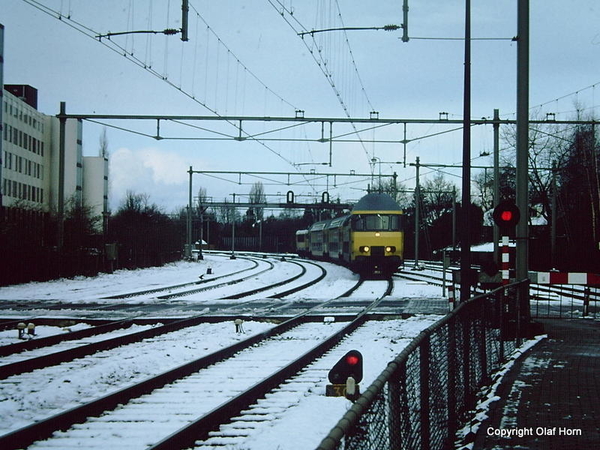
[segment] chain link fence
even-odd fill
[[[370,386],[319,445],[318,450],[367,450],[378,449],[403,450],[407,449],[432,450],[453,448],[456,431],[461,423],[466,421],[469,411],[476,405],[476,395],[482,386],[488,383],[492,372],[500,367],[508,354],[522,344],[516,334],[519,329],[518,314],[514,314],[518,283],[508,286],[508,295],[503,296],[503,287],[465,302],[441,320],[419,334]]]
[[[572,319],[585,317],[589,317],[593,319],[600,317],[600,287],[596,287],[577,285],[545,285],[533,284],[531,288],[531,314],[533,318],[547,318]]]

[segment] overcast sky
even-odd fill
[[[109,0],[98,2],[79,0],[3,0],[0,21],[5,26],[4,79],[6,84],[30,84],[38,89],[40,112],[56,115],[61,101],[66,101],[68,114],[138,114],[294,117],[297,108],[307,117],[367,117],[376,110],[381,118],[438,119],[441,111],[453,120],[462,118],[464,42],[456,39],[464,35],[464,2],[444,0],[409,1],[409,43],[401,42],[402,31],[336,31],[298,37],[297,31],[344,27],[377,27],[402,23],[402,1],[396,0],[369,2],[354,0],[223,0],[216,2],[190,0],[189,41],[183,44],[179,35],[128,34],[99,39],[89,36],[126,31],[181,29],[181,5],[179,0]],[[116,210],[127,189],[146,194],[168,212],[187,203],[189,165],[196,170],[304,172],[359,173],[396,173],[409,188],[414,184],[414,168],[390,162],[403,161],[403,126],[389,126],[361,132],[363,143],[335,142],[329,168],[329,144],[313,142],[321,136],[321,125],[296,127],[262,135],[262,142],[232,140],[239,132],[232,123],[161,124],[161,136],[179,138],[156,140],[142,135],[157,135],[156,122],[106,121],[110,152],[111,208]],[[576,103],[594,115],[600,96],[595,84],[600,82],[600,4],[595,0],[531,0],[530,106],[538,118],[552,111],[560,118],[573,118]],[[472,42],[472,118],[491,117],[496,107],[503,118],[513,118],[516,107],[516,43],[510,40],[517,32],[517,0],[472,1],[472,37],[497,39]],[[293,189],[297,194],[328,192],[345,200],[360,198],[368,181],[339,177],[307,182],[301,177],[290,177],[291,186],[275,183],[288,177],[256,178],[194,175],[194,192],[202,185],[215,200],[249,192],[251,183],[262,179],[269,195]],[[452,164],[461,161],[462,136],[460,131],[422,138],[452,128],[432,124],[407,127],[407,162]],[[97,155],[102,125],[84,121],[84,155]],[[473,158],[492,149],[492,131],[489,125],[473,131]],[[242,135],[263,133],[292,123],[244,123]],[[352,126],[335,125],[332,135],[356,141]],[[446,175],[460,186],[457,170]],[[489,158],[475,158],[475,164],[490,164]],[[114,126],[137,132],[120,131]]]

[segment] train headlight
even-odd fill
[[[370,247],[368,246],[362,246],[358,249],[363,253],[368,253],[370,251]]]
[[[387,246],[385,249],[387,253],[394,253],[396,251],[396,247],[394,246]]]

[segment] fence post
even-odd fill
[[[400,401],[401,391],[399,377],[393,375],[394,379],[389,379],[388,386],[388,397],[389,417],[388,422],[390,450],[402,450],[401,442],[402,438],[401,433],[401,414],[400,409],[403,402]],[[405,372],[405,364],[403,364],[404,368],[404,374]]]
[[[505,361],[505,353],[504,342],[505,338],[504,333],[504,300],[505,298],[504,289],[500,289],[496,295],[496,308],[500,311],[498,312],[499,322],[499,345],[500,361]]]
[[[420,450],[430,450],[430,408],[429,401],[430,397],[429,374],[429,369],[430,363],[429,359],[430,355],[430,336],[427,336],[423,341],[420,346],[419,358],[420,362],[420,399],[421,443]]]
[[[588,286],[584,288],[584,298],[583,311],[583,315],[584,317],[588,315],[589,311],[590,298],[591,290],[589,286]]]
[[[480,364],[482,376],[482,380],[478,380],[479,384],[488,380],[487,353],[487,329],[486,322],[488,316],[487,305],[488,299],[482,299],[481,314],[478,319],[479,327],[479,337],[477,345],[479,345],[479,350]]]
[[[448,322],[448,341],[446,345],[447,351],[447,358],[448,368],[447,366],[448,378],[447,392],[448,398],[448,439],[451,443],[457,431],[457,413],[456,408],[457,406],[456,395],[456,330],[455,320],[454,318]]]
[[[463,403],[467,408],[470,407],[471,401],[471,378],[470,376],[472,360],[471,355],[471,327],[470,329],[471,319],[470,314],[465,317],[466,313],[461,317],[462,339],[462,345],[463,371],[464,395]]]

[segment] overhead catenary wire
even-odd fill
[[[351,114],[347,103],[334,78],[334,75],[329,68],[330,64],[324,57],[322,49],[315,40],[314,33],[311,37],[313,46],[309,45],[306,39],[301,36],[303,43],[321,71],[332,89],[346,116],[350,118]],[[298,35],[301,33],[310,34],[308,30],[298,19],[289,8],[284,5],[280,0],[268,0],[271,5],[294,32]],[[371,157],[354,124],[350,124],[355,130],[368,162],[370,162]],[[355,70],[355,74],[358,75],[358,70],[352,53],[350,48],[351,59],[354,64]],[[337,15],[340,20],[342,20],[341,11],[336,1],[338,10]],[[324,16],[329,14],[328,18],[332,17],[332,12],[325,10]],[[361,92],[366,96],[366,91],[360,80],[362,88]],[[367,100],[372,110],[374,109],[367,95]],[[346,35],[346,42],[349,49],[349,42]],[[275,1],[281,9],[276,6]],[[329,44],[328,40],[324,43]],[[297,27],[301,30],[300,32]]]
[[[113,39],[108,38],[102,39],[103,34],[75,19],[69,1],[69,16],[64,16],[63,7],[58,11],[44,4],[38,0],[21,0],[24,2],[46,14],[58,20],[62,23],[91,38],[148,72],[183,94],[193,101],[199,104],[218,117],[222,117],[214,106],[209,106],[206,98],[202,101],[184,87],[181,79],[179,85],[170,78],[168,72],[169,36],[165,36],[165,65],[162,70],[153,66],[151,61],[140,59],[135,51],[131,51]],[[202,21],[207,27],[207,35],[213,35],[217,40],[217,45],[225,48],[238,64],[244,68],[244,72],[250,74],[255,81],[261,85],[270,93],[289,106],[297,110],[298,108],[273,91],[263,82],[245,65],[231,51],[203,18],[195,7],[190,4],[198,19]],[[293,161],[286,157],[280,152],[272,148],[260,140],[248,137],[248,141],[253,141],[277,156],[291,166],[295,167]],[[152,47],[151,43],[146,42],[145,51],[139,54],[147,54]],[[230,123],[233,127],[237,128],[236,123]],[[152,12],[152,2],[149,6]],[[206,92],[208,92],[208,86],[206,85]],[[136,133],[142,135],[144,133]]]

